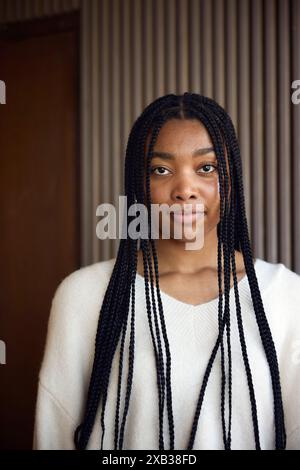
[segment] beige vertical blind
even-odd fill
[[[97,240],[95,228],[99,219],[96,215],[96,207],[103,202],[117,205],[119,195],[123,194],[123,169],[126,143],[132,124],[147,104],[162,94],[189,91],[206,95],[218,101],[231,115],[239,137],[243,164],[246,205],[250,232],[255,256],[274,262],[282,262],[300,274],[300,209],[300,106],[292,103],[292,82],[300,79],[300,0],[83,0],[23,0],[0,0],[0,22],[20,20],[80,9],[82,33],[81,51],[82,175],[82,265],[116,255],[118,240]]]

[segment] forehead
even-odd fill
[[[191,120],[187,120],[171,119],[164,124],[159,133],[154,148],[161,151],[168,149],[169,152],[179,153],[179,150],[188,151],[192,152],[196,148],[208,145],[212,146],[212,142],[209,134],[206,128],[200,121],[195,119]],[[147,150],[150,142],[151,135],[151,131],[149,131],[146,142],[146,146]]]
[[[212,141],[208,131],[202,122],[197,119],[171,119],[164,124],[160,131],[155,143],[154,148],[156,151],[172,153],[179,156],[192,154],[194,150],[204,148],[213,147]],[[150,129],[145,144],[144,162],[146,162],[146,158],[152,132]],[[228,153],[223,137],[222,139],[227,171],[229,173]]]

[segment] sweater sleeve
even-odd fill
[[[71,429],[75,428],[75,423],[69,414],[63,407],[39,380],[38,388],[38,392],[34,430],[33,441],[33,450],[58,450],[62,449],[67,450],[74,450],[74,444],[71,438],[70,428]]]
[[[94,354],[95,333],[97,328],[99,313],[109,276],[103,268],[106,264],[97,263],[91,266],[83,268],[72,273],[63,280],[57,288],[53,298],[48,322],[46,342],[44,350],[44,354],[39,374],[38,389],[35,416],[33,445],[35,449],[71,449],[75,450],[74,439],[74,432],[83,419],[85,400],[87,394]]]
[[[286,449],[289,450],[300,450],[300,427],[297,427],[294,431],[287,436],[287,444]]]
[[[34,427],[33,448],[36,450],[75,449],[72,440],[72,435],[75,428],[74,418],[71,418],[71,405],[70,395],[72,383],[71,374],[74,373],[72,357],[75,348],[72,344],[78,336],[76,321],[76,301],[80,301],[79,296],[76,300],[79,291],[74,285],[74,274],[71,274],[60,283],[53,297],[47,328],[47,334],[43,357],[39,373]],[[74,398],[76,399],[76,392]]]

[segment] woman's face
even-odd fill
[[[216,228],[219,221],[220,201],[219,195],[217,161],[210,136],[204,125],[197,120],[185,120],[173,119],[166,122],[161,129],[153,150],[153,157],[151,161],[151,174],[150,183],[151,199],[154,204],[180,205],[183,211],[184,203],[190,209],[195,207],[197,203],[203,204],[204,214],[204,237],[212,230]],[[170,237],[172,238],[174,224],[183,223],[174,217],[171,212],[170,221]],[[150,142],[150,134],[145,145],[147,150]],[[193,229],[198,221],[192,221]],[[186,240],[183,236],[182,241]]]

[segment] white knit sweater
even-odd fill
[[[40,370],[33,445],[33,449],[74,449],[73,437],[75,428],[82,420],[94,355],[95,337],[100,309],[114,264],[115,258],[79,269],[68,276],[59,285],[53,298],[43,361]],[[161,291],[166,326],[172,360],[171,371],[173,412],[175,429],[175,450],[186,449],[204,372],[217,336],[218,324],[218,298],[204,304],[194,306],[180,301]],[[300,449],[300,277],[282,264],[273,264],[257,258],[255,268],[265,310],[276,347],[281,379],[287,437],[287,449]],[[124,436],[123,449],[158,449],[159,423],[156,367],[146,308],[144,278],[137,273],[136,281],[135,334],[135,351],[133,383]],[[269,371],[255,318],[247,276],[238,283],[248,353],[256,396],[258,419],[262,449],[274,449],[274,427],[273,396]],[[232,321],[232,395],[233,404],[232,427],[232,449],[254,449],[254,438],[248,389],[236,322],[234,292],[232,287],[230,294]],[[193,449],[223,449],[220,404],[220,354],[218,353],[208,382],[194,443]],[[114,430],[118,377],[120,341],[112,365],[105,417],[104,449],[114,450]],[[87,449],[99,449],[102,435],[99,408]],[[123,366],[122,393],[120,413],[122,419],[128,367],[129,321],[127,330]],[[169,449],[169,433],[165,402],[164,437],[165,449]]]

